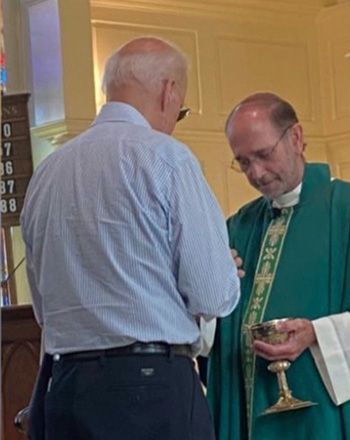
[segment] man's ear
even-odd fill
[[[161,108],[163,113],[168,107],[170,103],[171,104],[175,87],[175,80],[173,79],[165,79],[163,85],[161,99]]]
[[[302,154],[304,149],[304,142],[303,129],[300,123],[296,123],[292,128],[292,134],[291,132],[293,147],[295,148],[295,152],[299,154]]]

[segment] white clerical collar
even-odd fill
[[[272,205],[274,207],[280,208],[289,207],[293,206],[299,203],[300,196],[302,185],[302,181],[298,186],[291,191],[287,193],[281,195],[277,197],[273,200]]]

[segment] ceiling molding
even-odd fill
[[[263,14],[274,12],[284,14],[282,15],[291,14],[301,16],[301,13],[313,15],[318,13],[323,8],[337,4],[337,0],[243,0],[90,0],[91,7],[96,8],[102,8],[151,12],[162,10],[164,12],[179,14],[216,15],[221,15],[227,18],[230,13],[234,14],[245,15],[254,13]]]

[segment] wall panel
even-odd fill
[[[350,181],[350,136],[333,136],[328,138],[327,145],[329,161],[332,167],[332,170],[334,177],[338,177],[342,179]]]
[[[232,107],[232,103],[239,101],[251,93],[258,90],[271,90],[289,100],[293,100],[294,105],[298,107],[299,117],[306,121],[314,121],[313,96],[312,92],[310,70],[310,63],[308,55],[308,46],[306,42],[297,42],[289,40],[264,39],[260,37],[251,37],[219,36],[217,40],[217,55],[218,83],[220,87],[220,114],[225,117]],[[297,64],[299,69],[294,69]]]
[[[327,147],[327,153],[332,170],[334,176],[350,180],[350,64],[350,2],[347,1],[336,6],[331,7],[321,11],[316,22],[319,41],[320,61],[320,71],[321,83],[320,94],[322,101],[324,133]]]
[[[347,56],[350,52],[350,1],[323,11],[319,14],[317,21],[317,28],[319,40],[321,85],[320,94],[322,99],[324,118],[324,129],[326,135],[334,135],[346,132],[349,133],[350,110],[350,83],[349,79],[350,69],[350,60]]]
[[[171,40],[181,48],[186,48],[186,52],[191,60],[191,73],[189,79],[188,92],[187,99],[193,114],[199,114],[201,111],[201,83],[200,79],[199,58],[198,40],[196,31],[191,29],[171,27],[173,28],[150,25],[120,22],[113,22],[94,20],[92,24],[93,34],[94,59],[95,71],[95,88],[97,107],[99,108],[104,101],[104,96],[101,91],[101,86],[104,64],[109,55],[120,45],[132,38],[147,35],[154,35]]]

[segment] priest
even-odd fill
[[[232,110],[226,125],[226,134],[234,156],[231,168],[245,174],[250,184],[263,195],[243,207],[227,221],[231,249],[235,248],[242,259],[245,276],[241,280],[241,303],[230,316],[218,320],[209,366],[208,395],[213,412],[218,440],[350,440],[350,184],[332,177],[327,164],[307,164],[303,155],[305,146],[302,128],[292,105],[272,93],[257,93],[245,99]],[[305,408],[263,415],[264,410],[276,403],[279,391],[276,375],[267,369],[270,362],[283,359],[291,361],[291,366],[286,373],[289,387],[296,398],[318,404]],[[279,318],[293,318],[278,325],[277,330],[288,333],[287,341],[277,345],[251,340],[249,330],[252,325]]]

